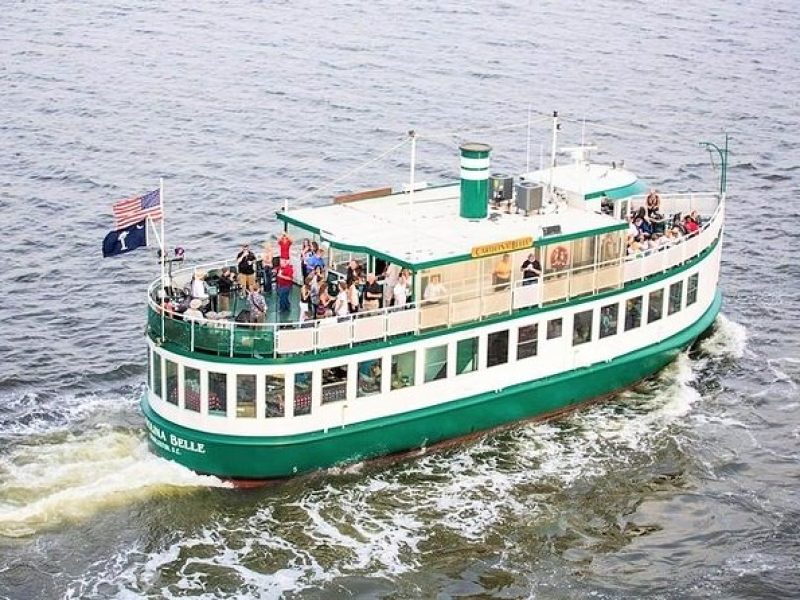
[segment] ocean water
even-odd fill
[[[792,2],[719,2],[674,6],[624,0],[578,3],[505,1],[486,5],[453,2],[174,2],[7,2],[0,17],[0,265],[0,598],[791,598],[800,596],[800,392],[798,265],[791,242],[800,232],[800,76],[796,67],[800,18]],[[99,244],[111,225],[111,203],[165,183],[167,245],[183,245],[191,262],[232,256],[243,241],[258,243],[277,229],[274,214],[286,199],[292,207],[328,203],[332,194],[405,181],[409,159],[406,147],[313,194],[393,146],[412,128],[419,133],[417,178],[436,184],[457,177],[457,142],[468,140],[492,143],[495,169],[518,172],[550,149],[545,116],[557,109],[565,118],[562,142],[595,141],[602,160],[621,160],[662,191],[714,190],[720,174],[698,142],[732,140],[722,280],[725,305],[711,335],[654,378],[601,404],[550,422],[526,424],[446,450],[315,474],[258,490],[237,491],[148,454],[137,404],[145,376],[144,293],[159,271],[153,249],[103,261]],[[526,153],[528,111],[532,116],[530,153]]]

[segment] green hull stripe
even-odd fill
[[[486,393],[418,410],[324,431],[280,437],[246,437],[205,433],[176,425],[156,415],[144,395],[141,404],[150,432],[150,445],[157,454],[176,461],[196,471],[232,478],[255,479],[278,478],[412,449],[560,410],[622,389],[659,371],[711,326],[721,307],[722,299],[719,290],[710,306],[698,321],[684,330],[662,341],[606,362]]]
[[[292,364],[356,354],[436,337],[502,322],[509,321],[509,316],[505,314],[479,321],[456,325],[449,328],[416,334],[401,335],[385,340],[361,343],[354,346],[322,351],[315,354],[294,355],[276,358],[267,357],[258,359],[254,358],[219,356],[210,354],[194,353],[185,349],[176,343],[166,342],[160,346],[169,352],[185,357],[205,360],[209,362],[243,364]],[[715,249],[721,238],[717,238],[715,242],[694,258],[665,272],[653,275],[643,280],[630,282],[621,289],[615,289],[592,295],[588,295],[573,299],[567,302],[518,310],[513,313],[513,319],[538,314],[545,314],[551,311],[607,298],[612,298],[660,281],[692,268],[699,263]]]

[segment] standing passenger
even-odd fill
[[[282,259],[280,267],[277,274],[277,282],[279,302],[279,310],[282,312],[288,312],[291,308],[289,298],[293,284],[293,278],[294,274],[292,266],[288,259]]]

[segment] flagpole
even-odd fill
[[[165,223],[164,189],[163,178],[162,176],[160,179],[159,197],[161,205],[161,233],[159,242],[161,249],[161,296],[162,300],[161,309],[162,331],[162,339],[165,339],[165,311],[164,307],[166,298],[165,283],[165,279],[166,251],[164,221]]]

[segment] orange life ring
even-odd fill
[[[569,250],[564,246],[557,246],[552,251],[550,255],[550,263],[552,268],[559,270],[565,268],[569,263]]]

